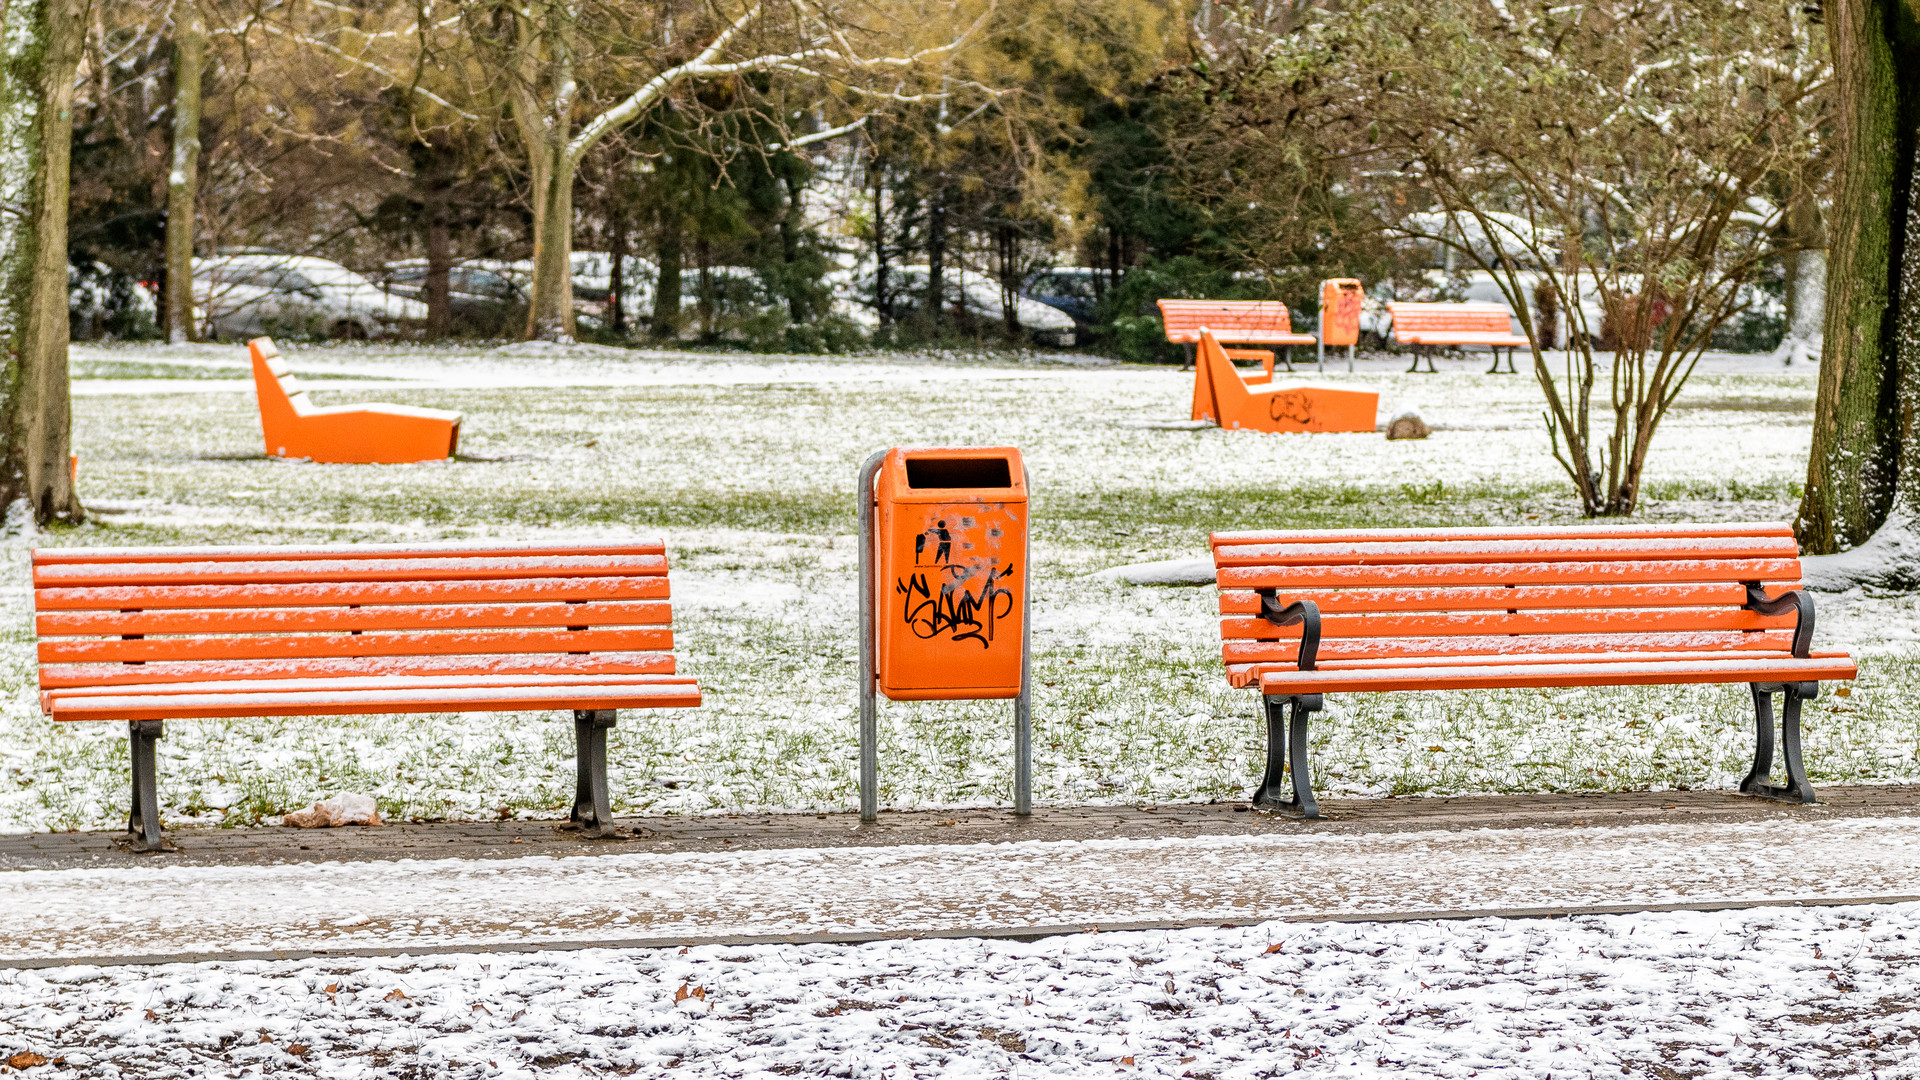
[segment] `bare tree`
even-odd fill
[[[0,10],[0,503],[10,506],[24,498],[36,522],[79,521],[84,515],[70,471],[71,422],[67,356],[68,336],[67,209],[74,82],[86,32],[85,0],[14,0]]]
[[[923,87],[928,74],[963,46],[992,9],[990,2],[969,20],[958,5],[930,0],[891,7],[840,0],[748,0],[744,3],[659,3],[640,8],[549,0],[527,4],[490,0],[462,5],[462,22],[486,69],[504,78],[509,111],[528,157],[535,263],[527,337],[563,341],[574,338],[571,269],[574,182],[582,159],[595,145],[691,84],[728,84],[734,97],[746,96],[748,79],[773,78],[813,85],[818,108],[859,113],[862,101],[930,100],[938,94]],[[860,124],[857,115],[847,123],[779,140],[787,149],[849,132]],[[769,117],[782,132],[790,115]]]

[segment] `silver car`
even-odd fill
[[[390,335],[425,322],[426,305],[383,289],[342,265],[315,257],[247,249],[194,260],[194,298],[197,317],[206,337],[242,340],[263,335],[312,338],[365,339]]]

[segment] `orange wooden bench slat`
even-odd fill
[[[1299,589],[1410,586],[1427,587],[1460,585],[1597,584],[1675,582],[1722,582],[1799,580],[1800,573],[1798,557],[1765,559],[1635,560],[1609,562],[1405,564],[1369,565],[1223,566],[1216,572],[1219,587],[1246,589],[1274,588]]]
[[[152,661],[138,664],[115,662],[41,665],[39,683],[42,690],[179,681],[228,681],[238,684],[299,678],[390,677],[551,673],[561,675],[632,674],[675,674],[676,658],[669,652],[613,651],[585,654],[530,652],[526,653],[361,657],[310,657],[267,659]]]
[[[1628,636],[1641,632],[1748,631],[1794,626],[1795,615],[1766,616],[1750,611],[1724,607],[1675,609],[1611,609],[1514,613],[1498,612],[1405,615],[1383,614],[1344,614],[1322,615],[1320,644],[1355,637],[1426,637],[1600,633]],[[1282,640],[1300,637],[1300,626],[1282,627],[1260,618],[1223,617],[1220,630],[1224,639]]]
[[[665,707],[698,707],[701,703],[700,691],[691,684],[612,686],[549,685],[540,686],[369,690],[350,692],[285,693],[249,688],[226,693],[193,695],[135,695],[92,697],[56,697],[52,704],[55,721],[202,719],[272,716],[339,715],[473,711],[594,710]]]
[[[124,640],[103,639],[40,641],[38,658],[44,663],[218,659],[256,659],[533,652],[590,652],[614,650],[663,650],[672,648],[673,634],[670,629],[648,628],[574,631],[525,631],[333,634],[313,635],[155,638]]]
[[[1736,606],[1746,601],[1744,586],[1733,581],[1677,584],[1507,586],[1485,586],[1418,588],[1374,588],[1329,592],[1275,593],[1281,608],[1299,599],[1314,599],[1323,614],[1334,613],[1603,608],[1676,607],[1718,604]],[[1226,589],[1219,593],[1219,610],[1222,615],[1259,615],[1260,594],[1251,590]],[[1771,585],[1769,593],[1798,587],[1798,583]]]
[[[667,577],[530,578],[487,580],[367,582],[361,581],[231,585],[119,586],[37,589],[35,595],[37,611],[184,609],[238,607],[305,607],[336,604],[370,605],[438,603],[447,604],[528,601],[558,601],[665,600],[671,595]]]
[[[306,693],[332,690],[350,691],[401,688],[521,687],[543,685],[639,685],[696,684],[694,677],[678,675],[600,673],[563,675],[546,672],[526,672],[514,674],[446,674],[405,676],[381,675],[261,680],[243,684],[225,680],[133,683],[89,686],[42,691],[42,699],[48,701],[107,696],[205,694],[245,691],[249,692]]]
[[[1237,545],[1381,543],[1409,543],[1447,541],[1557,539],[1633,539],[1755,537],[1792,537],[1791,526],[1777,523],[1637,524],[1608,524],[1590,523],[1572,526],[1474,527],[1445,527],[1426,529],[1273,530],[1216,532],[1209,535],[1211,549]]]
[[[1216,567],[1264,566],[1428,564],[1497,562],[1553,564],[1565,560],[1598,561],[1669,559],[1730,559],[1798,556],[1797,543],[1790,537],[1733,537],[1679,538],[1573,538],[1561,540],[1453,540],[1434,542],[1365,542],[1228,546],[1215,551]]]
[[[1256,344],[1309,345],[1318,341],[1313,335],[1294,332],[1291,327],[1291,314],[1286,304],[1279,301],[1227,301],[1162,299],[1158,301],[1167,340],[1174,343],[1198,343],[1202,328],[1211,330],[1220,341]]]
[[[112,547],[44,548],[33,551],[34,566],[109,563],[255,561],[263,558],[276,561],[313,560],[475,557],[597,555],[665,555],[665,544],[660,539],[620,543],[476,543],[468,540],[411,544],[372,544],[296,546],[252,545],[217,547]]]
[[[1734,657],[1667,661],[1618,661],[1502,667],[1473,665],[1364,670],[1271,672],[1260,675],[1260,688],[1263,694],[1289,694],[1386,691],[1776,682],[1809,682],[1854,679],[1858,669],[1851,659],[1778,657],[1754,659]]]
[[[310,632],[337,630],[404,630],[538,627],[557,628],[671,624],[671,606],[659,601],[576,603],[429,605],[395,605],[364,607],[164,610],[149,612],[109,612],[49,613],[36,616],[36,631],[40,636]]]
[[[1322,660],[1433,656],[1568,653],[1599,654],[1634,651],[1708,652],[1753,650],[1786,652],[1792,645],[1792,632],[1785,629],[1755,632],[1737,631],[1683,631],[1643,634],[1629,637],[1613,634],[1589,634],[1450,636],[1426,638],[1346,638],[1323,642],[1316,657]],[[1297,640],[1240,640],[1223,641],[1222,656],[1227,665],[1263,662],[1294,664],[1298,650]]]
[[[35,587],[74,586],[232,584],[367,581],[416,581],[604,576],[664,575],[668,570],[666,557],[651,555],[614,556],[582,555],[395,559],[265,560],[223,563],[209,562],[44,565],[34,567]]]
[[[1611,660],[1680,660],[1699,657],[1701,652],[1628,650],[1614,653],[1537,653],[1471,654],[1436,657],[1430,654],[1423,655],[1334,660],[1318,664],[1315,670],[1379,670],[1429,667],[1439,664],[1449,666],[1484,666],[1580,663]],[[1267,673],[1299,670],[1294,663],[1270,662],[1231,665],[1227,668],[1229,685],[1241,689],[1258,685],[1261,676]],[[1737,655],[1755,659],[1775,658],[1792,659],[1791,651],[1783,649],[1737,649]],[[1810,654],[1814,659],[1847,659],[1847,653],[1815,651]]]

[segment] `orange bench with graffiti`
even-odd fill
[[[1215,533],[1211,538],[1219,590],[1224,659],[1230,684],[1260,690],[1268,731],[1266,772],[1253,802],[1318,817],[1307,758],[1308,719],[1331,693],[1727,683],[1749,683],[1756,714],[1756,751],[1741,792],[1793,802],[1815,801],[1800,755],[1800,705],[1817,697],[1820,681],[1854,679],[1856,663],[1843,652],[1813,651],[1814,602],[1802,588],[1796,541],[1787,525],[1718,524]],[[1785,697],[1780,720],[1785,784],[1773,785],[1775,692]],[[1279,797],[1290,770],[1293,797]]]
[[[578,770],[572,822],[594,836],[612,829],[606,770],[606,734],[622,709],[699,706],[702,697],[694,678],[676,674],[665,548],[660,542],[601,544],[460,544],[285,547],[60,548],[32,553],[41,708],[56,722],[125,721],[131,729],[133,798],[128,832],[135,851],[163,848],[157,792],[156,744],[167,720],[371,714],[573,710]]]
[[[1377,392],[1338,387],[1306,385],[1250,387],[1240,378],[1227,353],[1209,327],[1200,331],[1196,359],[1193,419],[1213,422],[1222,428],[1277,432],[1374,432],[1379,398]]]
[[[1426,355],[1429,372],[1435,371],[1431,353],[1436,346],[1483,345],[1489,347],[1495,357],[1488,373],[1499,373],[1500,349],[1505,348],[1509,372],[1514,374],[1513,349],[1532,346],[1529,337],[1511,332],[1512,313],[1505,305],[1485,302],[1444,303],[1434,302],[1389,302],[1386,306],[1391,317],[1391,332],[1396,342],[1416,348],[1411,372],[1417,370],[1421,355]]]
[[[397,464],[446,459],[456,452],[462,416],[455,412],[389,404],[370,404],[321,407],[313,405],[269,338],[256,338],[249,345],[266,449],[270,456],[328,463]]]

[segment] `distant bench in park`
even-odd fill
[[[1800,707],[1817,696],[1821,681],[1854,679],[1857,666],[1844,652],[1813,652],[1814,601],[1803,589],[1796,544],[1788,526],[1731,524],[1215,533],[1212,538],[1222,618],[1223,655],[1231,685],[1260,691],[1268,730],[1266,771],[1253,802],[1319,817],[1308,764],[1308,720],[1330,693],[1726,683],[1749,683],[1756,715],[1755,763],[1739,788],[1745,793],[1805,804],[1815,800],[1800,757]],[[1786,783],[1774,785],[1774,694],[1784,696],[1779,729]],[[1280,797],[1290,770],[1293,798]]]
[[[1162,299],[1158,302],[1167,341],[1197,347],[1203,329],[1210,330],[1221,343],[1272,345],[1285,347],[1284,362],[1288,371],[1292,371],[1291,348],[1296,345],[1314,345],[1317,340],[1313,335],[1294,332],[1291,327],[1289,309],[1285,303],[1277,301],[1241,301]],[[1243,377],[1248,384],[1270,383],[1274,377],[1276,356],[1270,349],[1225,348],[1229,360],[1261,362],[1263,373]]]
[[[1476,302],[1448,303],[1396,302],[1386,304],[1391,318],[1391,333],[1396,343],[1414,347],[1415,353],[1409,372],[1417,371],[1422,354],[1426,356],[1429,372],[1435,371],[1431,351],[1437,347],[1480,345],[1489,347],[1495,356],[1489,373],[1499,373],[1500,349],[1506,348],[1508,371],[1514,374],[1513,349],[1532,345],[1528,337],[1511,333],[1512,312],[1503,304]]]
[[[139,852],[164,849],[157,790],[156,744],[168,720],[379,714],[573,710],[578,768],[572,822],[593,836],[612,830],[605,738],[620,709],[699,706],[702,696],[693,678],[676,674],[664,544],[640,542],[588,544],[447,544],[284,547],[60,548],[32,553],[41,705],[53,721],[125,721],[132,745],[131,845]]]

